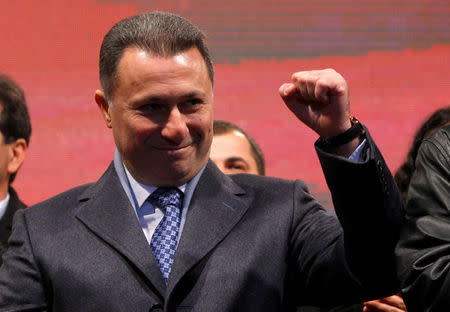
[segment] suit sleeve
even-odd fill
[[[439,131],[432,138],[425,140],[419,150],[416,162],[416,169],[412,177],[408,193],[408,199],[406,209],[406,223],[401,235],[397,249],[398,263],[398,271],[402,284],[402,290],[409,311],[447,311],[450,306],[450,147],[449,132]]]
[[[396,272],[394,251],[403,218],[400,196],[392,176],[380,152],[366,130],[366,147],[364,161],[355,163],[345,158],[326,153],[317,142],[316,148],[328,186],[331,192],[336,213],[342,227],[342,234],[332,246],[333,251],[326,261],[331,261],[326,265],[333,271],[343,277],[345,285],[352,287],[350,291],[338,290],[344,299],[355,300],[351,293],[359,295],[360,299],[381,298],[398,292],[399,288]],[[336,284],[333,280],[329,280],[330,284]],[[333,278],[332,273],[327,274]]]
[[[0,311],[46,311],[46,300],[41,275],[34,257],[28,234],[26,220],[24,211],[18,211],[14,217],[13,230],[9,242],[9,247],[7,251],[3,256],[4,263],[0,268]]]

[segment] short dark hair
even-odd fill
[[[18,139],[23,138],[29,144],[32,129],[24,93],[21,87],[9,77],[3,74],[0,74],[0,103],[2,107],[0,115],[0,131],[4,138],[5,144],[11,143]],[[16,172],[10,176],[9,183],[13,182],[16,175]]]
[[[243,134],[246,138],[250,144],[251,150],[252,155],[257,165],[257,170],[259,175],[265,175],[265,163],[264,156],[261,149],[254,139],[246,132],[241,128],[234,124],[228,121],[220,120],[214,120],[213,125],[213,129],[214,135],[219,135],[226,134],[231,132],[236,131]]]
[[[106,99],[111,100],[117,81],[117,68],[125,49],[129,47],[136,47],[163,57],[170,56],[183,52],[193,47],[197,48],[201,54],[207,67],[209,77],[212,83],[214,82],[214,74],[212,62],[206,42],[206,37],[203,32],[189,21],[178,15],[165,12],[152,12],[144,14],[133,16],[120,21],[113,26],[105,36],[101,45],[99,66],[100,80]]]
[[[449,106],[436,110],[431,116],[429,116],[416,132],[412,145],[408,153],[406,161],[400,166],[395,175],[394,178],[398,187],[404,204],[406,204],[407,194],[411,178],[415,170],[415,163],[420,145],[424,139],[443,126],[450,122],[450,106]]]

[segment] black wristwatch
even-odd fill
[[[349,129],[344,132],[332,137],[326,138],[319,138],[318,143],[325,149],[332,149],[338,147],[347,143],[358,137],[362,137],[365,133],[365,129],[356,117],[350,116],[350,121],[352,125]]]

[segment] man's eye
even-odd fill
[[[238,172],[245,172],[247,171],[247,167],[246,164],[240,161],[236,162],[229,162],[226,167],[231,170]]]
[[[185,100],[182,104],[182,107],[187,109],[197,107],[195,106],[201,103],[201,100],[199,99],[191,99],[186,101]]]
[[[161,110],[163,106],[161,104],[155,103],[150,103],[141,106],[141,110],[146,111],[156,111]]]

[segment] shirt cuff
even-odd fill
[[[366,143],[366,139],[364,139],[361,143],[356,149],[348,158],[349,161],[356,163],[360,161],[360,157],[361,153],[363,150]]]

